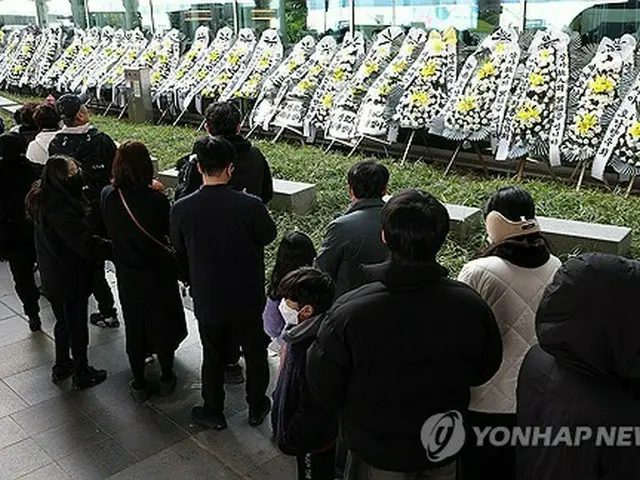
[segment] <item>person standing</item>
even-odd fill
[[[537,432],[551,432],[551,442],[559,438],[559,444],[543,444],[545,435],[540,435],[541,440],[531,445],[516,447],[517,480],[555,480],[578,479],[582,480],[635,479],[640,471],[637,430],[640,423],[640,390],[637,373],[640,362],[640,324],[632,301],[640,290],[640,262],[606,254],[583,254],[566,260],[545,292],[538,308],[535,325],[539,344],[532,347],[526,355],[520,370],[517,389],[517,423],[519,427],[534,427]]]
[[[419,190],[408,190],[395,195],[384,207],[382,213],[382,236],[391,254],[387,262],[365,268],[374,281],[339,298],[330,311],[308,356],[307,375],[310,391],[320,405],[340,411],[342,432],[350,452],[344,477],[349,480],[419,479],[455,480],[457,474],[455,449],[448,450],[441,457],[422,445],[421,430],[440,415],[449,415],[457,428],[461,428],[469,405],[470,387],[484,384],[499,368],[502,358],[502,343],[493,313],[481,297],[467,285],[448,279],[446,270],[436,262],[436,257],[449,232],[449,216],[445,207],[431,195]]]
[[[265,282],[264,247],[273,241],[277,234],[276,226],[262,202],[257,197],[232,189],[228,184],[232,174],[236,154],[232,144],[221,136],[201,139],[195,147],[199,170],[203,177],[203,186],[195,193],[177,202],[171,211],[171,238],[181,260],[183,275],[189,279],[203,348],[202,387],[203,405],[192,408],[192,419],[197,423],[220,431],[227,426],[224,414],[224,372],[229,352],[239,344],[243,350],[247,367],[246,391],[249,408],[249,422],[253,427],[262,424],[270,409],[270,401],[266,395],[269,379],[267,352],[268,339],[263,330],[261,317],[265,304]]]
[[[336,414],[318,405],[309,392],[306,370],[307,352],[316,337],[327,311],[331,307],[333,296],[333,282],[327,274],[310,267],[303,267],[287,274],[278,285],[278,296],[282,297],[281,308],[286,318],[287,327],[282,337],[287,346],[285,352],[274,395],[274,407],[271,418],[274,437],[279,449],[285,454],[297,456],[298,480],[334,480],[335,456],[335,443],[337,435],[338,425]]]
[[[57,100],[56,107],[64,126],[49,143],[49,155],[64,155],[75,159],[81,169],[82,177],[85,185],[83,192],[89,206],[88,222],[98,235],[107,236],[100,210],[100,195],[103,188],[110,184],[113,161],[117,147],[111,138],[91,125],[87,106],[88,96],[84,95],[64,94]],[[119,326],[113,293],[106,279],[104,263],[98,263],[94,272],[93,287],[92,292],[98,304],[98,312],[91,314],[90,320],[93,325],[114,328]]]
[[[384,203],[382,198],[386,193],[389,180],[389,171],[384,165],[371,161],[356,163],[349,170],[347,176],[351,205],[345,214],[330,223],[316,259],[316,266],[330,275],[336,284],[336,298],[366,283],[367,279],[362,267],[364,265],[381,263],[388,258],[388,250],[381,238],[381,214]]]
[[[40,172],[49,157],[49,145],[60,129],[60,117],[56,110],[54,105],[44,103],[37,107],[34,114],[34,120],[39,132],[33,141],[28,144],[26,157],[40,168]]]
[[[74,160],[60,156],[52,156],[44,167],[41,181],[36,184],[27,196],[27,213],[35,225],[35,245],[42,282],[43,293],[51,303],[56,322],[54,329],[56,359],[52,371],[52,381],[58,382],[72,376],[73,387],[77,389],[92,387],[104,381],[107,376],[107,371],[95,369],[88,364],[87,352],[89,340],[88,327],[88,299],[91,293],[92,277],[96,262],[103,261],[113,255],[110,243],[96,236],[88,223],[82,195],[83,179]]]
[[[22,304],[24,312],[29,320],[29,326],[32,332],[40,331],[41,327],[39,300],[40,293],[35,281],[34,274],[36,267],[36,256],[34,242],[33,225],[25,217],[25,199],[38,177],[32,166],[25,156],[26,146],[22,137],[17,134],[7,133],[0,136],[0,259],[7,259],[15,285],[16,292]]]
[[[316,256],[316,250],[310,237],[302,232],[290,232],[284,236],[279,244],[268,288],[266,305],[263,314],[264,329],[268,336],[279,345],[283,345],[282,336],[285,324],[280,308],[282,300],[278,293],[278,287],[281,281],[287,274],[304,266],[311,266]]]
[[[541,234],[535,215],[535,204],[530,194],[520,187],[506,187],[498,190],[490,198],[484,208],[486,228],[490,246],[481,257],[466,264],[457,279],[475,289],[491,307],[500,328],[505,356],[499,370],[489,382],[472,390],[468,425],[473,428],[500,427],[513,428],[516,424],[516,386],[519,369],[526,351],[536,343],[535,328],[535,315],[546,286],[550,283],[561,264],[560,260],[551,254],[548,243]],[[505,480],[515,479],[515,448],[510,446],[494,447],[487,445],[479,446],[474,434],[470,433],[462,458],[463,475],[465,480],[484,479],[491,476]]]
[[[14,117],[16,125],[9,132],[19,134],[23,139],[26,145],[29,145],[35,138],[38,132],[38,128],[35,123],[34,116],[36,110],[39,104],[32,102],[28,102],[15,112]]]
[[[129,385],[132,396],[139,402],[147,401],[151,393],[145,377],[145,358],[148,353],[156,353],[162,370],[160,381],[160,396],[169,396],[176,387],[176,376],[173,370],[175,352],[187,333],[185,317],[179,291],[176,263],[168,243],[170,203],[165,194],[152,188],[153,178],[153,165],[147,148],[140,142],[126,142],[118,147],[113,166],[113,185],[105,188],[102,193],[102,210],[106,227],[113,244],[119,296],[125,323],[127,350],[130,365],[134,378]]]
[[[236,153],[236,160],[234,164],[234,173],[229,183],[231,187],[239,191],[244,191],[258,197],[266,204],[273,198],[273,182],[269,165],[261,151],[248,140],[240,134],[242,126],[242,115],[238,107],[233,102],[217,102],[209,105],[205,112],[205,130],[211,136],[222,136],[233,145]],[[189,169],[184,190],[176,193],[176,200],[185,197],[198,190],[202,183],[202,178],[194,162]]]

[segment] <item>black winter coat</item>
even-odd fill
[[[4,230],[0,235],[0,258],[6,255],[8,259],[13,255],[25,252],[35,253],[32,223],[26,219],[25,198],[34,183],[37,179],[37,175],[29,161],[22,154],[12,158],[0,158],[0,227]]]
[[[96,262],[102,261],[112,256],[111,244],[96,236],[87,221],[81,201],[75,201],[64,195],[52,192],[45,200],[41,218],[35,225],[35,245],[44,294],[48,299],[58,301],[69,301],[88,297],[93,289],[93,270]]]
[[[429,461],[421,441],[421,428],[432,415],[454,410],[466,415],[470,398],[469,387],[485,384],[499,368],[502,358],[501,337],[491,310],[478,294],[466,285],[446,278],[446,270],[436,263],[422,268],[407,267],[388,262],[365,268],[375,281],[343,296],[334,304],[315,342],[309,351],[308,364],[308,381],[311,392],[321,405],[340,410],[342,427],[348,448],[369,464],[380,469],[401,472],[416,472],[449,463],[455,458],[448,458],[436,465]]]
[[[378,264],[384,262],[388,256],[388,250],[381,238],[381,212],[385,202],[381,199],[363,199],[354,203],[344,215],[331,222],[320,248],[316,262],[316,266],[330,275],[336,284],[335,298],[363,285],[368,281],[363,269],[364,265]]]
[[[182,278],[187,277],[191,285],[196,318],[204,324],[222,324],[234,321],[251,321],[260,322],[266,299],[265,292],[264,247],[273,241],[277,234],[276,226],[260,199],[254,196],[236,191],[226,185],[202,186],[197,192],[175,203],[171,213],[171,240],[179,255],[182,268]]]
[[[517,394],[518,403],[517,414],[519,427],[534,426],[551,429],[555,439],[560,427],[569,427],[572,439],[576,434],[575,427],[635,427],[636,431],[631,437],[634,447],[617,447],[595,446],[595,431],[591,439],[581,441],[580,446],[532,447],[517,447],[517,480],[628,480],[640,478],[640,459],[637,434],[640,424],[640,392],[637,388],[640,375],[640,326],[637,311],[629,302],[637,296],[640,289],[640,263],[611,255],[589,254],[569,259],[559,271],[545,293],[537,313],[536,328],[539,344],[531,349],[525,358],[520,371]]]
[[[258,148],[254,146],[246,139],[240,135],[228,135],[223,137],[231,142],[235,148],[237,158],[234,164],[234,169],[229,185],[239,191],[244,191],[260,198],[265,204],[271,201],[273,197],[273,181],[269,166],[264,156]],[[182,197],[186,196],[198,190],[202,184],[202,177],[197,168],[192,168],[187,179],[187,187]],[[193,150],[195,153],[195,145]]]
[[[272,427],[278,447],[284,454],[293,455],[316,452],[331,446],[336,440],[338,428],[337,415],[333,412],[320,406],[310,394],[306,373],[307,351],[315,339],[325,315],[319,315],[308,319],[302,323],[285,331],[283,339],[286,343],[285,357],[278,378],[276,388],[273,395],[274,405],[271,415]]]
[[[119,296],[124,316],[128,339],[142,334],[147,347],[147,353],[161,353],[175,351],[187,334],[184,311],[179,291],[176,263],[172,255],[145,235],[135,224],[127,212],[116,189],[110,186],[102,191],[102,210],[106,227],[113,244]],[[133,190],[123,190],[124,197],[133,214],[146,231],[161,242],[168,243],[170,203],[164,194],[146,187]]]

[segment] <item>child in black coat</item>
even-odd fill
[[[334,480],[335,452],[335,441],[337,436],[338,422],[335,414],[319,406],[312,397],[307,384],[306,369],[307,350],[315,340],[326,313],[332,303],[334,288],[331,277],[314,268],[304,267],[290,273],[283,278],[278,289],[278,296],[283,298],[279,307],[286,324],[282,339],[285,341],[284,358],[274,394],[274,407],[272,413],[272,427],[278,448],[285,454],[296,456],[298,465],[298,479],[327,480]]]

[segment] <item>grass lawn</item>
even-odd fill
[[[346,170],[354,163],[365,158],[360,156],[349,158],[340,153],[325,153],[317,147],[293,145],[282,142],[275,145],[255,140],[269,161],[275,178],[315,183],[318,190],[318,201],[314,210],[306,217],[289,213],[273,212],[281,236],[289,231],[298,230],[305,232],[319,245],[327,224],[337,215],[348,207],[349,200],[346,188]],[[640,258],[640,197],[628,197],[585,186],[579,193],[574,188],[554,180],[529,180],[525,178],[522,183],[533,195],[537,203],[538,215],[625,226],[633,229],[632,257]],[[510,177],[481,177],[475,174],[462,172],[443,177],[443,167],[415,163],[402,166],[390,159],[382,159],[391,172],[390,193],[412,187],[425,189],[444,202],[480,207],[496,188],[514,183]],[[120,142],[128,139],[143,141],[158,160],[162,169],[172,166],[177,159],[190,151],[193,141],[197,136],[194,127],[179,127],[129,124],[126,120],[119,121],[114,117],[94,115],[91,122]],[[483,231],[463,244],[453,239],[448,241],[440,256],[440,261],[455,275],[464,263],[474,256],[483,243]],[[268,250],[269,269],[277,243]],[[13,123],[9,116],[1,113],[8,127]]]

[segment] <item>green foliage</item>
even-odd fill
[[[348,208],[349,200],[346,184],[346,170],[354,163],[365,158],[359,155],[349,159],[341,153],[324,153],[319,147],[294,145],[281,142],[277,144],[254,140],[270,162],[274,177],[297,181],[315,183],[317,187],[317,203],[310,215],[302,216],[284,212],[273,212],[279,231],[279,237],[292,230],[300,230],[310,235],[318,247],[327,225],[336,216]],[[640,257],[640,198],[611,193],[600,189],[584,188],[579,192],[559,181],[524,179],[523,186],[529,190],[537,201],[538,215],[592,222],[627,226],[633,229],[632,257]],[[390,193],[415,187],[429,191],[443,202],[481,207],[491,193],[498,188],[513,183],[510,177],[480,177],[471,173],[458,173],[443,177],[443,167],[417,163],[402,165],[387,158],[383,162],[391,171]],[[198,136],[193,127],[180,127],[145,125],[133,125],[115,118],[93,115],[92,122],[118,141],[133,139],[145,142],[163,169],[173,166],[176,160],[191,150],[193,140]],[[469,241],[462,243],[453,238],[448,241],[440,255],[440,261],[455,275],[464,263],[472,258],[483,245],[484,233],[480,231]],[[267,250],[267,264],[269,271],[278,241]],[[2,114],[8,129],[13,124],[10,115]]]
[[[307,26],[306,22],[307,18],[307,5],[306,0],[285,0],[284,3],[285,8],[286,34],[286,42],[289,44],[294,44],[303,38],[307,30]]]

